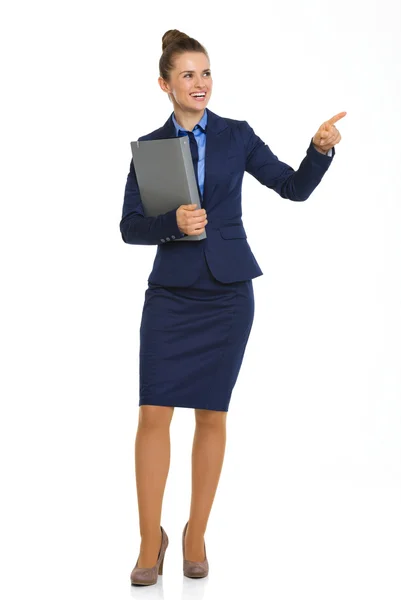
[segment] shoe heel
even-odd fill
[[[163,570],[164,556],[163,557],[163,558],[160,563],[159,567],[158,574],[161,575],[163,574]]]

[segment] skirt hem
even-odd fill
[[[156,403],[157,402],[153,402],[145,401],[147,402],[142,402],[138,404],[139,407],[145,405],[156,406],[178,408],[186,408],[190,409],[207,410],[212,410],[222,412],[228,412],[228,409],[209,407],[205,407],[193,406],[177,404],[173,405]]]

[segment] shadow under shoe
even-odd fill
[[[169,541],[165,530],[161,526],[162,538],[158,558],[156,564],[150,568],[143,568],[137,567],[139,559],[138,557],[136,564],[130,575],[131,585],[152,585],[157,583],[158,575],[162,575],[165,552],[168,546]]]
[[[189,561],[185,559],[185,536],[188,524],[188,521],[184,528],[182,536],[183,567],[184,576],[191,578],[202,578],[207,576],[209,571],[209,566],[206,553],[205,541],[204,544],[205,560],[201,562]]]

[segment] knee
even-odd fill
[[[202,409],[195,409],[195,414],[196,426],[203,427],[214,427],[216,428],[225,427],[226,422],[227,412],[225,411],[221,411]]]
[[[141,405],[139,408],[139,426],[147,428],[169,428],[171,421],[173,415],[174,407],[168,407],[148,405]]]

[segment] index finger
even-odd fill
[[[340,113],[339,113],[333,117],[329,120],[328,119],[328,123],[332,125],[336,123],[339,120],[344,117],[347,113],[344,111]]]

